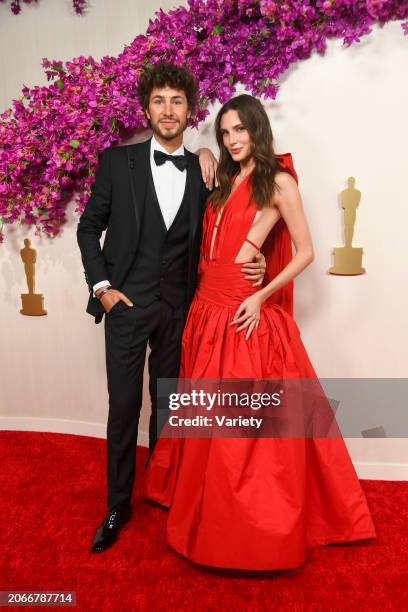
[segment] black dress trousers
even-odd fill
[[[131,500],[135,475],[135,459],[138,427],[143,393],[143,377],[147,344],[151,350],[148,361],[150,381],[149,385],[152,407],[149,428],[149,451],[151,455],[157,439],[157,378],[177,378],[179,373],[181,344],[182,335],[186,317],[186,308],[185,303],[177,307],[172,306],[162,299],[158,298],[147,307],[142,307],[135,304],[131,308],[120,300],[105,316],[105,330],[106,362],[109,398],[109,411],[107,425],[107,455],[108,507],[110,508],[122,502]]]

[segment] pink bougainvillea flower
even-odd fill
[[[91,57],[80,56],[66,62],[44,58],[42,62],[49,85],[29,88],[23,84],[20,98],[12,101],[12,107],[0,114],[0,225],[22,222],[35,224],[37,231],[53,237],[64,221],[66,205],[75,194],[76,212],[82,211],[89,197],[99,154],[108,146],[119,143],[130,130],[145,128],[148,124],[136,95],[138,79],[142,69],[160,60],[171,61],[188,67],[197,79],[199,90],[199,109],[189,125],[196,126],[209,114],[208,105],[217,101],[223,102],[234,95],[238,81],[255,95],[276,98],[279,90],[279,79],[295,62],[309,58],[313,51],[324,53],[328,39],[341,39],[346,47],[355,44],[372,31],[372,25],[401,19],[404,34],[408,34],[408,0],[252,0],[188,0],[188,7],[180,6],[167,12],[160,10],[150,22],[146,34],[137,36],[118,57],[105,56],[99,62]],[[73,3],[77,13],[82,12],[87,2],[78,0]],[[0,230],[0,243],[4,240]]]

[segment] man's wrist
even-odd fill
[[[108,286],[110,285],[110,281],[107,279],[102,279],[104,280],[97,282],[99,283],[94,284],[92,288],[93,292],[93,296],[95,299],[96,295],[96,292],[100,289],[106,286]]]
[[[102,296],[106,293],[111,289],[112,289],[111,285],[107,285],[103,287],[98,289],[95,293],[95,297],[99,299],[100,300]]]

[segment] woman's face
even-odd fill
[[[252,149],[250,135],[246,128],[243,125],[237,111],[232,109],[224,113],[221,118],[220,127],[224,145],[234,161],[239,163],[240,162],[248,159],[252,153]]]

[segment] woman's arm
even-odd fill
[[[239,325],[235,331],[238,332],[245,328],[248,328],[245,339],[249,338],[254,327],[259,325],[261,304],[276,291],[289,282],[307,267],[314,259],[314,252],[308,224],[304,213],[302,199],[296,181],[289,173],[279,172],[276,176],[276,182],[281,191],[276,190],[273,202],[278,208],[288,228],[292,240],[297,252],[288,264],[270,283],[242,302],[235,313],[231,325]]]
[[[270,297],[273,293],[292,280],[306,268],[314,259],[314,252],[309,228],[303,207],[301,196],[296,182],[292,175],[286,172],[279,172],[276,178],[280,191],[276,190],[274,198],[274,203],[278,208],[288,228],[292,240],[295,246],[296,253],[286,267],[267,285],[258,292],[263,301]]]
[[[216,173],[218,164],[217,160],[209,148],[199,148],[195,154],[199,156],[199,161],[201,169],[202,174],[202,178],[207,188],[212,191],[214,187],[218,187],[218,182],[216,177]]]

